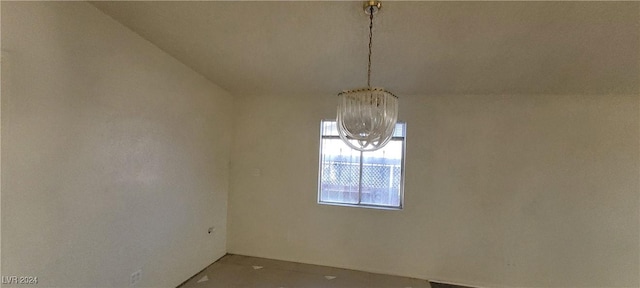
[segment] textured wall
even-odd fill
[[[401,96],[400,118],[407,122],[405,208],[401,211],[392,211],[319,205],[317,199],[319,124],[321,119],[335,117],[335,95],[309,97],[296,95],[246,97],[237,103],[236,125],[229,212],[229,252],[393,274],[472,285],[492,287],[639,287],[639,190],[640,96],[632,95],[429,96]]]
[[[85,2],[2,2],[2,276],[37,276],[41,287],[128,287],[131,273],[142,268],[142,279],[138,286],[174,287],[225,254],[228,177],[232,100],[227,93]],[[207,234],[207,228],[214,225],[218,228],[214,234]]]

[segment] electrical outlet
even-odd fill
[[[141,278],[142,269],[136,271],[131,274],[130,282],[130,286],[134,286],[138,284],[140,282]]]
[[[215,232],[216,229],[215,226],[212,226],[208,228],[208,234],[212,234],[211,233]]]

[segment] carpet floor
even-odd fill
[[[371,273],[345,269],[260,258],[229,254],[214,263],[178,287],[181,288],[216,288],[220,287],[229,288],[237,287],[250,288],[256,287],[265,288],[331,288],[335,287],[346,288],[384,288],[431,288],[430,283],[425,280],[395,276]]]

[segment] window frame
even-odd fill
[[[404,194],[405,172],[406,144],[407,139],[406,132],[407,126],[406,122],[401,121],[397,121],[397,124],[403,124],[404,136],[393,136],[390,141],[396,140],[396,141],[400,140],[402,149],[401,153],[400,166],[401,171],[400,175],[399,194],[399,202],[398,206],[381,205],[371,204],[363,204],[362,201],[363,157],[364,152],[355,150],[353,150],[360,153],[358,167],[359,167],[358,194],[358,203],[329,202],[321,200],[322,192],[322,170],[323,163],[322,159],[323,151],[323,139],[342,139],[336,135],[323,135],[324,123],[329,122],[337,123],[336,119],[322,119],[320,123],[319,143],[318,182],[317,203],[324,205],[339,206],[365,208],[384,210],[403,210],[404,206]]]

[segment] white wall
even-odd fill
[[[228,177],[232,100],[230,95],[85,2],[2,2],[2,9],[2,225],[2,275],[37,276],[41,287],[128,287],[130,273],[143,268],[141,287],[174,287],[225,254]],[[214,234],[207,234],[207,228],[214,225],[218,228]]]
[[[391,211],[320,205],[316,203],[317,194],[319,123],[321,119],[335,117],[336,95],[246,96],[236,102],[235,131],[229,212],[229,252],[302,262],[320,264],[488,287],[636,287],[640,286],[639,273],[640,237],[638,224],[640,159],[639,95],[430,96],[401,96],[400,118],[407,122],[405,208],[401,211]]]

